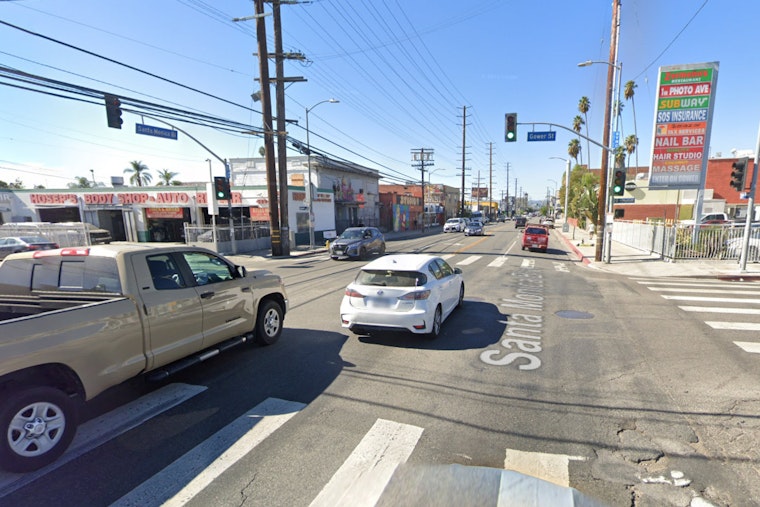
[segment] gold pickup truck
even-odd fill
[[[280,337],[289,303],[281,277],[264,270],[249,271],[208,250],[197,247],[154,247],[134,244],[66,248],[11,254],[0,265],[0,466],[11,472],[33,471],[57,459],[69,445],[75,433],[80,403],[134,376],[143,374],[158,379],[215,355],[225,349],[252,339],[269,346]]]

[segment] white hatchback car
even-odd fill
[[[464,282],[461,269],[452,267],[440,257],[424,254],[401,254],[386,256],[370,262],[361,269],[354,280],[346,289],[340,308],[341,325],[356,334],[370,334],[374,331],[407,331],[417,334],[426,334],[432,338],[439,336],[442,323],[453,310],[462,304],[464,297]]]
[[[462,232],[467,224],[464,218],[449,218],[445,223],[443,229],[443,233],[452,232]]]

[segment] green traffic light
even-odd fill
[[[514,137],[514,133],[512,132],[508,132],[507,134],[507,138],[509,139],[513,139]]]

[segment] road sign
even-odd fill
[[[637,189],[637,185],[636,185],[635,181],[631,180],[629,181],[627,181],[624,186],[625,190],[629,191],[633,191]]]
[[[543,131],[541,132],[528,132],[527,141],[556,141],[556,131]]]
[[[136,133],[139,134],[152,136],[159,137],[176,140],[178,139],[178,132],[175,130],[167,129],[159,127],[142,124],[137,123],[136,126]]]
[[[617,204],[630,204],[635,203],[635,198],[633,197],[618,197],[614,198],[614,203]]]
[[[614,133],[613,131],[613,142],[612,146],[613,148],[617,148],[620,144],[620,133],[619,131],[615,131]]]

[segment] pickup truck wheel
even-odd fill
[[[52,462],[62,455],[73,439],[77,426],[76,409],[73,401],[62,391],[49,387],[35,387],[15,392],[9,396],[0,411],[0,462],[5,469],[17,473],[29,472],[40,468]]]
[[[279,338],[281,334],[283,325],[283,311],[279,304],[274,301],[269,300],[264,302],[259,309],[255,331],[255,337],[257,342],[263,345],[270,345],[275,343]]]

